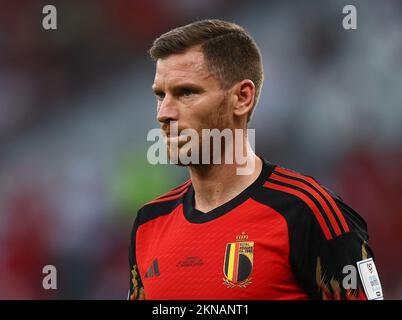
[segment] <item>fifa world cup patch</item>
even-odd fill
[[[370,258],[357,262],[358,271],[368,300],[383,300],[383,294],[379,277],[377,272],[376,267],[372,258]]]
[[[254,242],[252,241],[248,241],[248,235],[244,232],[236,237],[236,242],[227,243],[226,247],[223,270],[224,275],[223,282],[228,288],[232,288],[237,286],[241,288],[246,287],[252,283],[250,276],[253,270]]]

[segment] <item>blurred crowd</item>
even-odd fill
[[[220,18],[235,22],[248,29],[262,49],[265,71],[265,80],[261,98],[250,126],[256,129],[256,152],[270,161],[313,176],[340,196],[367,220],[372,245],[386,299],[402,299],[402,183],[402,3],[396,0],[338,1],[264,1],[214,0],[200,1],[180,0],[54,1],[57,11],[58,30],[47,31],[42,28],[42,1],[0,1],[0,299],[125,299],[129,285],[128,250],[131,226],[137,210],[141,205],[182,182],[187,176],[186,170],[166,165],[154,166],[147,163],[147,132],[157,126],[155,102],[151,89],[155,66],[146,53],[155,37],[173,27],[204,18]],[[343,30],[342,25],[342,7],[353,3],[357,9],[357,30]],[[44,290],[42,286],[44,265],[53,265],[57,267],[58,290]]]

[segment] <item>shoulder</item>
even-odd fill
[[[321,184],[313,177],[277,165],[264,184],[261,192],[260,199],[268,205],[272,207],[285,217],[289,225],[290,231],[297,229],[303,228],[308,231],[315,229],[319,229],[327,241],[354,230],[361,231],[366,231],[366,225],[363,219],[337,195],[329,189]]]
[[[176,207],[182,203],[183,196],[188,190],[191,185],[191,180],[187,180],[187,181],[169,191],[153,200],[146,203],[139,209],[137,214],[136,221],[138,226],[161,216],[166,215],[172,212]]]

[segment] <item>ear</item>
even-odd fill
[[[254,82],[248,79],[245,79],[236,84],[234,88],[234,93],[237,97],[237,101],[234,107],[233,111],[236,116],[240,116],[247,115],[251,112],[254,106],[255,96],[255,87]]]

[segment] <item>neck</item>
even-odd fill
[[[246,158],[248,166],[250,163],[253,170],[248,170],[250,174],[243,175],[239,174],[239,170],[244,170],[244,165],[240,165],[234,161],[234,164],[219,164],[197,165],[191,166],[189,167],[190,175],[195,193],[195,208],[200,211],[204,212],[208,212],[229,201],[238,195],[254,182],[258,177],[261,172],[263,164],[261,159],[255,155],[255,153],[250,148]]]

